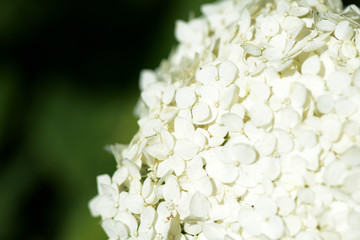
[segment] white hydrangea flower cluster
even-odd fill
[[[179,44],[171,55],[156,71],[144,70],[140,78],[141,99],[137,109],[140,129],[129,145],[114,145],[110,147],[119,167],[112,176],[104,175],[98,177],[98,195],[90,202],[91,214],[102,217],[102,226],[111,240],[121,239],[238,240],[292,239],[301,240],[321,240],[360,239],[360,11],[354,4],[343,10],[341,1],[335,0],[228,0],[202,6],[203,16],[186,22],[177,21],[175,34]]]

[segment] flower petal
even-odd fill
[[[214,223],[207,223],[203,225],[203,232],[207,240],[215,240],[224,239],[226,232],[226,230],[222,225]]]
[[[195,192],[192,197],[190,203],[190,211],[192,216],[200,218],[206,218],[208,215],[210,207],[210,204],[208,200],[199,192]]]
[[[180,198],[181,197],[180,192],[180,187],[176,179],[173,175],[170,175],[166,180],[163,193],[165,201],[170,202],[177,202]]]

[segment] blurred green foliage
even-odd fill
[[[107,239],[99,224],[100,219],[91,218],[88,208],[88,202],[96,193],[96,176],[105,173],[112,174],[115,169],[115,162],[110,154],[104,151],[105,145],[118,142],[128,143],[137,130],[137,122],[132,113],[139,96],[138,87],[138,78],[141,68],[156,68],[161,60],[167,57],[171,49],[176,45],[173,32],[176,18],[187,20],[191,9],[199,16],[199,6],[206,0],[131,0],[105,1],[35,0],[31,1],[19,0],[1,0],[0,5],[0,205],[0,239],[5,240],[19,239],[40,240],[82,240]]]

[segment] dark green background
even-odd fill
[[[20,239],[35,240],[97,240],[106,239],[97,219],[91,217],[87,206],[88,202],[96,193],[96,176],[105,173],[111,174],[115,169],[115,162],[110,154],[104,152],[104,146],[115,142],[128,143],[137,129],[136,119],[131,115],[139,95],[138,84],[140,69],[157,67],[162,59],[167,57],[171,49],[176,44],[174,38],[174,26],[176,18],[187,20],[192,9],[197,17],[200,5],[207,0],[108,0],[104,1],[66,0],[0,0],[0,240]]]

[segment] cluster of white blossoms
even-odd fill
[[[139,130],[129,145],[115,145],[108,147],[115,156],[118,168],[112,176],[102,175],[98,177],[98,194],[90,203],[91,214],[101,217],[101,225],[111,240],[123,239],[234,240],[262,240],[269,239],[322,240],[360,240],[360,11],[354,4],[343,9],[341,1],[335,0],[227,0],[201,6],[203,16],[186,22],[177,21],[175,35],[180,44],[156,71],[144,70],[140,76],[141,98],[137,108]]]

